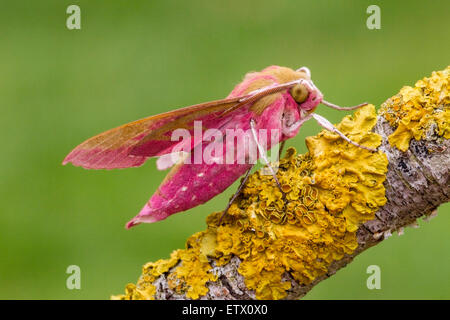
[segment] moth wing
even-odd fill
[[[201,121],[202,130],[213,128],[219,129],[228,122],[233,120],[234,112],[245,106],[251,105],[263,97],[288,89],[294,85],[295,81],[255,90],[247,94],[195,105],[138,120],[104,132],[85,141],[69,153],[63,161],[63,164],[71,163],[76,166],[80,166],[89,169],[105,169],[124,168],[140,166],[150,157],[154,157],[172,153],[174,148],[181,142],[171,140],[173,132],[178,129],[187,129],[190,135],[194,137],[194,121]],[[184,148],[190,151],[195,147],[195,140],[191,138],[191,145]]]
[[[234,97],[195,105],[134,121],[104,132],[85,141],[72,150],[63,161],[64,165],[68,163],[88,169],[108,169],[134,167],[142,165],[148,157],[159,156],[170,153],[174,147],[180,141],[171,141],[171,134],[176,129],[183,129],[192,130],[192,123],[196,120],[206,122],[212,127],[214,118],[230,108],[236,105],[242,97]],[[145,144],[143,149],[132,152],[134,147],[145,137],[151,137],[150,144]]]

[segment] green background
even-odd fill
[[[185,238],[205,227],[204,220],[209,212],[223,209],[237,184],[206,204],[158,223],[125,230],[124,224],[137,213],[155,190],[166,173],[156,171],[154,158],[139,168],[108,171],[90,171],[68,165],[63,167],[60,162],[72,148],[87,138],[123,123],[183,106],[225,97],[247,72],[275,64],[296,68],[305,65],[311,69],[314,81],[328,100],[341,105],[350,105],[366,101],[379,105],[402,87],[447,66],[450,50],[448,14],[450,7],[449,1],[168,1],[65,1],[0,1],[0,126],[2,153],[0,160],[0,299],[108,299],[111,294],[123,293],[126,283],[136,282],[144,263],[167,257],[172,250],[183,247]],[[357,299],[450,298],[449,245],[450,205],[440,206],[438,217],[416,229],[408,228],[402,237],[395,236],[357,257],[353,263],[313,289],[306,298],[325,299]],[[82,30],[66,29],[66,9],[72,3],[81,7]],[[304,138],[319,132],[319,127],[311,121],[287,144],[305,152]],[[371,3],[381,6],[381,30],[366,29],[367,8]],[[66,269],[70,264],[81,267],[81,290],[68,290]],[[366,269],[370,264],[381,267],[381,290],[368,290]],[[346,113],[322,108],[317,112],[337,123]]]

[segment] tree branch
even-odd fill
[[[377,117],[371,120],[368,108],[341,122],[340,128],[360,143],[378,145],[379,154],[371,154],[343,143],[339,138],[324,132],[307,140],[309,154],[296,157],[291,149],[280,163],[279,175],[281,183],[287,186],[287,200],[280,203],[276,195],[276,188],[269,189],[269,179],[259,174],[252,175],[242,193],[230,209],[230,214],[222,226],[217,226],[218,212],[207,217],[208,229],[191,237],[185,250],[176,250],[169,259],[146,264],[137,285],[127,285],[126,294],[112,297],[122,299],[297,299],[305,295],[319,282],[331,276],[365,250],[379,243],[396,231],[402,233],[404,227],[413,226],[418,218],[434,216],[438,205],[450,201],[450,168],[449,79],[450,66],[446,69],[418,82],[414,88],[404,87],[399,94],[387,100],[382,106]],[[318,193],[316,202],[299,216],[295,216],[309,197],[300,190],[296,200],[290,188],[305,189],[307,184],[311,200],[316,189]],[[279,203],[283,209],[276,220],[268,207]],[[361,133],[368,123],[372,123],[373,134]],[[265,194],[271,190],[275,195],[273,201]],[[290,171],[299,173],[297,177],[287,176]],[[334,176],[326,176],[327,172],[333,172]],[[257,189],[258,184],[263,184],[262,190]],[[291,186],[285,181],[296,181]],[[343,223],[343,229],[337,224]]]

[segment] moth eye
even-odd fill
[[[294,99],[297,103],[302,103],[307,99],[308,95],[308,91],[306,87],[304,85],[300,84],[296,84],[295,86],[291,88],[291,94]]]

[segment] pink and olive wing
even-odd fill
[[[180,128],[191,130],[193,121],[198,120],[205,122],[205,126],[213,126],[215,121],[214,117],[237,104],[242,97],[234,97],[191,106],[135,121],[107,131],[91,138],[82,143],[69,153],[64,160],[63,164],[71,163],[76,166],[80,166],[89,169],[108,169],[134,167],[142,165],[148,157],[160,156],[169,153],[180,142],[171,140],[171,135],[174,130]],[[151,137],[148,144],[144,144],[139,153],[139,149],[132,152],[133,148],[145,137]]]
[[[187,129],[191,136],[195,136],[194,131],[194,121],[201,121],[201,126],[203,131],[211,128],[220,129],[226,126],[234,117],[237,113],[241,113],[243,107],[249,107],[248,111],[259,113],[275,99],[278,93],[291,87],[299,80],[286,83],[270,85],[270,81],[264,78],[262,82],[250,78],[247,83],[243,83],[236,88],[244,87],[239,93],[234,90],[228,98],[195,105],[135,121],[107,131],[89,139],[78,146],[64,159],[63,164],[69,163],[89,169],[108,169],[134,167],[142,165],[148,157],[154,157],[172,153],[174,149],[180,142],[172,139],[173,133],[176,129]],[[198,141],[191,139],[191,146],[183,146],[183,150],[192,150]]]

